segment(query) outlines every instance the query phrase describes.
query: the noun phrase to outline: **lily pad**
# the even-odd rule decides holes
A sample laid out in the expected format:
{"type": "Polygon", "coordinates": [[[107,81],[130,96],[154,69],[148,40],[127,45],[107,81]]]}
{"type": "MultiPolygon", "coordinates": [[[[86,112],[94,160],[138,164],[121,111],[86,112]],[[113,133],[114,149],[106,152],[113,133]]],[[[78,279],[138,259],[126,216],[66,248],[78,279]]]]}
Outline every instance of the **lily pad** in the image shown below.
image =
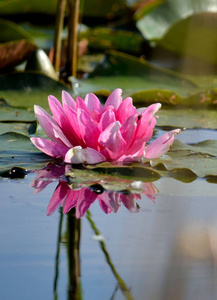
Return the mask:
{"type": "Polygon", "coordinates": [[[205,109],[182,108],[179,107],[171,109],[165,109],[164,106],[163,107],[158,113],[159,119],[157,119],[157,125],[163,127],[185,128],[187,129],[194,128],[217,129],[217,110],[205,109]]]}
{"type": "MultiPolygon", "coordinates": [[[[0,19],[0,31],[1,33],[0,38],[0,42],[6,42],[14,40],[20,40],[25,39],[32,40],[31,35],[14,22],[3,19],[0,19]]],[[[1,9],[1,1],[0,3],[0,11],[1,9]]]]}
{"type": "Polygon", "coordinates": [[[182,96],[186,96],[191,92],[197,90],[197,85],[191,80],[183,76],[165,69],[154,66],[143,59],[139,59],[130,55],[114,51],[107,52],[106,58],[87,79],[80,81],[72,79],[74,84],[74,93],[84,95],[86,92],[102,90],[103,89],[112,90],[118,87],[123,88],[125,96],[126,95],[132,94],[138,91],[151,90],[164,90],[162,91],[168,94],[168,90],[179,93],[182,96]]]}
{"type": "Polygon", "coordinates": [[[69,92],[73,92],[68,86],[50,78],[44,75],[34,72],[23,72],[21,73],[12,73],[0,76],[0,88],[1,86],[0,94],[0,98],[5,100],[12,106],[26,108],[33,108],[34,104],[39,105],[48,110],[48,103],[47,98],[50,94],[55,96],[61,100],[61,95],[63,89],[69,92]]]}
{"type": "Polygon", "coordinates": [[[36,46],[26,40],[23,40],[19,41],[14,41],[1,44],[0,45],[0,68],[3,69],[10,68],[18,65],[27,59],[36,48],[36,46]]]}
{"type": "Polygon", "coordinates": [[[188,145],[176,140],[173,145],[172,149],[168,152],[169,158],[157,159],[150,162],[127,164],[122,164],[118,166],[114,164],[102,163],[95,166],[87,166],[97,172],[117,175],[123,178],[139,176],[139,180],[146,181],[147,180],[153,181],[157,179],[157,176],[170,177],[183,182],[189,182],[194,181],[197,177],[206,178],[212,178],[212,182],[217,182],[217,141],[215,140],[204,141],[194,145],[188,145]]]}
{"type": "Polygon", "coordinates": [[[121,30],[111,30],[113,29],[98,27],[100,28],[90,28],[86,31],[80,33],[79,38],[82,39],[84,38],[88,40],[88,48],[99,51],[112,50],[116,50],[137,55],[142,53],[144,49],[144,39],[140,34],[133,32],[121,30]]]}
{"type": "Polygon", "coordinates": [[[5,133],[12,132],[20,133],[26,135],[33,134],[36,132],[37,124],[36,122],[28,123],[6,122],[1,122],[0,125],[0,135],[5,133]]]}
{"type": "Polygon", "coordinates": [[[10,169],[13,167],[21,167],[26,168],[29,170],[39,169],[44,167],[52,159],[47,156],[36,149],[28,137],[22,134],[17,133],[13,132],[9,132],[4,134],[0,135],[0,173],[10,169]]]}
{"type": "MultiPolygon", "coordinates": [[[[183,1],[175,0],[167,0],[162,4],[155,8],[150,14],[146,15],[141,19],[137,22],[137,26],[140,31],[146,39],[151,40],[158,40],[164,36],[169,29],[172,24],[193,14],[199,13],[208,12],[212,13],[217,12],[217,3],[212,0],[201,1],[201,0],[197,1],[181,0],[183,1]]],[[[179,36],[176,37],[179,38],[179,36]]]]}
{"type": "MultiPolygon", "coordinates": [[[[217,12],[215,13],[203,13],[197,14],[190,16],[183,20],[178,21],[172,26],[169,29],[161,39],[157,42],[157,46],[164,48],[168,50],[181,56],[187,56],[195,59],[199,61],[204,61],[210,64],[217,64],[217,59],[216,55],[217,49],[217,38],[216,34],[217,20],[217,12]]],[[[185,64],[185,70],[187,67],[185,64]]],[[[188,73],[190,70],[188,67],[188,73]]],[[[190,67],[192,68],[192,63],[190,67]]]]}
{"type": "Polygon", "coordinates": [[[55,14],[56,12],[57,0],[48,0],[44,1],[38,0],[30,0],[32,1],[26,0],[21,0],[17,1],[11,0],[1,0],[0,3],[0,9],[1,15],[25,14],[30,13],[38,13],[55,14]]]}

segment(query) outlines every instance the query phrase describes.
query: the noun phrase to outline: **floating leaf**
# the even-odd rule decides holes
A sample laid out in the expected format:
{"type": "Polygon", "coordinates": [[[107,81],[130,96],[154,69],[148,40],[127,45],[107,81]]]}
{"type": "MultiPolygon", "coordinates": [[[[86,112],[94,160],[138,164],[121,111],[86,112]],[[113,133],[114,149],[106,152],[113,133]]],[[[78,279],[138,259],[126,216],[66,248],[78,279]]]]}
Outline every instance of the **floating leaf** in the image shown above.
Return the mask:
{"type": "Polygon", "coordinates": [[[140,34],[133,32],[121,30],[113,30],[108,28],[104,28],[100,27],[101,28],[96,28],[92,29],[90,28],[86,31],[80,33],[80,39],[84,38],[88,40],[88,48],[99,51],[112,50],[117,50],[137,55],[142,53],[144,46],[144,40],[140,34]]]}
{"type": "Polygon", "coordinates": [[[5,133],[12,132],[20,133],[26,135],[30,134],[34,134],[36,132],[37,124],[36,122],[28,123],[6,122],[1,122],[0,125],[0,135],[5,133]]]}
{"type": "Polygon", "coordinates": [[[4,69],[13,67],[18,65],[27,59],[36,48],[36,46],[26,40],[22,40],[20,41],[16,41],[0,44],[0,69],[4,69]]]}
{"type": "Polygon", "coordinates": [[[39,169],[45,166],[51,159],[36,149],[28,137],[22,134],[11,132],[10,132],[0,135],[0,172],[3,172],[13,167],[17,167],[18,166],[26,168],[29,170],[39,169]]]}
{"type": "Polygon", "coordinates": [[[178,107],[173,109],[165,109],[164,106],[163,107],[158,113],[159,118],[157,121],[157,125],[160,126],[166,127],[183,128],[188,128],[186,129],[195,128],[217,129],[217,110],[205,109],[182,108],[178,107]]]}
{"type": "Polygon", "coordinates": [[[0,3],[0,9],[1,15],[11,15],[16,14],[14,15],[21,14],[34,13],[38,13],[55,14],[56,12],[57,0],[48,0],[44,1],[40,0],[30,0],[32,1],[26,0],[21,0],[17,1],[11,0],[1,0],[0,3]]]}
{"type": "Polygon", "coordinates": [[[140,19],[146,15],[150,14],[150,12],[156,8],[158,6],[164,3],[167,0],[144,0],[142,1],[136,2],[136,3],[133,7],[133,8],[135,11],[134,15],[134,19],[138,21],[140,19]]]}
{"type": "Polygon", "coordinates": [[[106,163],[102,163],[95,166],[89,166],[87,167],[98,172],[102,172],[121,176],[125,178],[129,176],[138,176],[141,181],[156,180],[157,176],[170,177],[185,182],[190,182],[194,180],[198,177],[207,178],[212,178],[212,182],[217,181],[217,140],[211,140],[206,141],[193,145],[188,145],[176,140],[173,145],[172,149],[167,154],[173,159],[156,159],[151,162],[151,166],[148,161],[142,164],[142,163],[123,164],[119,166],[106,163]],[[151,173],[153,177],[146,175],[151,173]]]}
{"type": "MultiPolygon", "coordinates": [[[[0,19],[0,31],[1,33],[0,38],[0,42],[6,42],[14,40],[19,40],[26,39],[31,40],[31,35],[15,23],[14,22],[3,19],[0,19]]],[[[1,4],[0,2],[0,6],[1,8],[1,4]]]]}
{"type": "Polygon", "coordinates": [[[87,92],[105,89],[112,90],[118,86],[123,89],[125,95],[129,95],[138,91],[151,90],[162,90],[162,93],[168,94],[167,90],[179,93],[181,96],[185,96],[198,88],[194,82],[183,76],[165,69],[154,66],[143,59],[139,59],[124,53],[113,51],[107,52],[106,60],[91,74],[89,78],[81,81],[74,80],[75,93],[84,95],[87,92]]]}
{"type": "MultiPolygon", "coordinates": [[[[210,64],[211,72],[213,69],[212,65],[217,63],[217,58],[216,54],[217,50],[217,37],[216,33],[217,21],[217,12],[215,13],[203,13],[197,14],[190,16],[183,20],[178,21],[172,26],[169,29],[161,39],[157,42],[157,46],[164,48],[181,56],[187,56],[195,59],[198,61],[204,61],[210,64]]],[[[182,71],[184,72],[188,71],[188,73],[192,72],[192,63],[189,67],[185,64],[182,71]]],[[[196,75],[198,72],[198,67],[196,70],[196,75]]],[[[201,70],[201,74],[203,74],[203,70],[201,70]]]]}
{"type": "Polygon", "coordinates": [[[0,88],[1,86],[0,94],[0,98],[5,100],[11,105],[17,107],[33,108],[34,104],[36,104],[48,109],[48,103],[47,98],[50,94],[55,96],[60,99],[62,90],[65,90],[69,92],[73,91],[67,86],[48,77],[44,75],[33,72],[23,72],[21,73],[12,73],[5,75],[0,75],[0,88]]]}
{"type": "MultiPolygon", "coordinates": [[[[212,0],[201,1],[197,1],[181,0],[183,1],[175,0],[167,0],[167,1],[153,10],[150,14],[146,15],[141,19],[137,22],[137,26],[139,30],[140,30],[144,37],[150,40],[154,40],[162,38],[165,33],[169,30],[170,26],[181,19],[183,19],[195,13],[210,12],[212,13],[217,12],[217,3],[212,0]]],[[[179,38],[179,36],[176,37],[179,38]]]]}
{"type": "Polygon", "coordinates": [[[97,19],[96,18],[106,19],[108,20],[116,18],[123,16],[127,13],[128,9],[127,8],[126,1],[124,0],[105,0],[102,2],[101,0],[83,1],[85,0],[81,1],[82,12],[82,16],[85,17],[97,19]]]}

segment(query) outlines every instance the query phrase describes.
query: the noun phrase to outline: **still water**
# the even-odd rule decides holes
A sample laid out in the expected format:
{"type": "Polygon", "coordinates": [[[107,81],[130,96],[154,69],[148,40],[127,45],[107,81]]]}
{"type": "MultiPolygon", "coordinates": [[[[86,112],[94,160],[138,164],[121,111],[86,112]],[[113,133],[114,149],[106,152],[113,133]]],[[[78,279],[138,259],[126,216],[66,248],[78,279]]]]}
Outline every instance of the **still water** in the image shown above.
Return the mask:
{"type": "MultiPolygon", "coordinates": [[[[217,271],[216,267],[217,255],[217,186],[202,179],[198,179],[190,183],[184,183],[168,178],[163,178],[153,183],[157,191],[154,202],[143,193],[140,199],[136,199],[135,204],[138,212],[132,212],[122,204],[117,213],[105,214],[101,208],[98,200],[94,201],[89,209],[90,214],[85,214],[78,222],[73,214],[64,214],[58,209],[50,216],[46,215],[47,207],[59,180],[54,180],[39,193],[35,194],[31,185],[37,174],[29,174],[23,179],[0,179],[1,198],[0,221],[0,299],[4,300],[19,299],[62,299],[155,299],[217,299],[217,271]],[[69,290],[69,284],[74,280],[80,284],[79,297],[69,290]],[[80,242],[70,249],[68,241],[73,237],[75,242],[77,233],[80,233],[80,242]],[[70,222],[81,227],[80,232],[68,227],[70,222]]],[[[185,143],[189,137],[188,133],[182,136],[185,143]]]]}

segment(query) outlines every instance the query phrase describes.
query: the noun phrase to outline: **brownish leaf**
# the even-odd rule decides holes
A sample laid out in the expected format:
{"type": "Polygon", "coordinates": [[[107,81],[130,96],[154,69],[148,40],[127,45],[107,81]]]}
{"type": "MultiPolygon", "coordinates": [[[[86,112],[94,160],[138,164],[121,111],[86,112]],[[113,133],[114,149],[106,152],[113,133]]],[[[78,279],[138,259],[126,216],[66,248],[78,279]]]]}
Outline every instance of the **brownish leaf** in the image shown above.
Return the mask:
{"type": "Polygon", "coordinates": [[[18,41],[13,41],[5,43],[0,44],[0,69],[7,69],[18,65],[27,59],[32,52],[36,49],[35,45],[26,40],[22,40],[18,41]]]}

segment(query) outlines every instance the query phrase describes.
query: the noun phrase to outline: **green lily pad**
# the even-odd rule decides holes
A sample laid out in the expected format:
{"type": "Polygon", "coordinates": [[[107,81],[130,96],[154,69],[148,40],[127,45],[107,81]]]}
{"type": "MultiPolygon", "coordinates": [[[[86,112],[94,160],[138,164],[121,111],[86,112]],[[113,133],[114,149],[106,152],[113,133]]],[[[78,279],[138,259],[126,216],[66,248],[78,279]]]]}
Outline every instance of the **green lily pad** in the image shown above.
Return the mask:
{"type": "Polygon", "coordinates": [[[88,40],[88,48],[99,51],[112,50],[116,50],[137,55],[142,53],[144,46],[144,39],[140,34],[133,32],[121,30],[111,30],[113,29],[98,27],[100,28],[90,28],[86,31],[80,33],[79,38],[82,39],[84,38],[88,40]]]}
{"type": "MultiPolygon", "coordinates": [[[[177,22],[172,26],[169,29],[161,39],[157,42],[157,46],[164,48],[168,50],[181,56],[187,56],[195,59],[199,61],[205,61],[211,64],[217,64],[217,59],[216,55],[217,47],[217,37],[216,33],[217,21],[217,12],[215,13],[202,13],[193,15],[186,18],[177,22]]],[[[190,72],[192,67],[191,63],[189,69],[187,65],[184,67],[190,72]]],[[[202,75],[204,70],[201,70],[202,75]]]]}
{"type": "Polygon", "coordinates": [[[123,88],[125,96],[126,95],[132,94],[138,91],[151,90],[162,90],[168,93],[168,90],[179,93],[182,97],[197,89],[197,85],[191,80],[183,76],[165,69],[154,66],[143,59],[139,59],[124,53],[113,51],[107,53],[106,59],[94,72],[90,74],[89,78],[81,81],[72,79],[74,84],[74,93],[83,95],[91,91],[96,91],[104,89],[110,90],[110,91],[118,87],[123,88]]]}
{"type": "Polygon", "coordinates": [[[26,168],[29,170],[33,170],[42,168],[47,165],[51,158],[37,150],[28,137],[22,134],[17,133],[13,132],[9,132],[4,134],[0,135],[0,173],[10,169],[13,167],[21,167],[26,168]]]}
{"type": "Polygon", "coordinates": [[[171,109],[165,109],[164,106],[163,107],[158,113],[159,119],[157,119],[157,125],[163,127],[185,128],[189,129],[194,128],[217,129],[217,110],[205,109],[182,108],[179,107],[171,109]]]}
{"type": "Polygon", "coordinates": [[[9,106],[0,106],[0,122],[8,122],[12,121],[13,122],[32,122],[36,120],[33,110],[22,109],[9,106]]]}
{"type": "MultiPolygon", "coordinates": [[[[175,0],[169,0],[155,8],[150,14],[146,15],[141,19],[137,22],[137,26],[140,31],[146,39],[151,40],[158,40],[162,38],[170,28],[172,24],[193,14],[199,13],[208,12],[212,13],[217,12],[217,3],[211,0],[201,1],[197,1],[181,0],[183,1],[175,0]]],[[[179,36],[176,37],[179,38],[179,36]]]]}
{"type": "Polygon", "coordinates": [[[157,180],[157,176],[170,177],[186,183],[193,181],[198,177],[203,178],[211,178],[213,182],[217,182],[217,140],[211,140],[206,141],[193,145],[188,145],[176,140],[173,145],[172,149],[168,153],[169,157],[164,159],[156,159],[150,162],[125,164],[119,166],[108,163],[102,163],[95,166],[89,166],[87,167],[97,172],[117,175],[123,177],[121,178],[135,177],[140,180],[145,181],[157,180]]]}
{"type": "MultiPolygon", "coordinates": [[[[3,19],[0,19],[0,31],[1,33],[0,38],[0,42],[6,42],[14,40],[20,40],[25,39],[32,40],[31,35],[14,22],[3,19]]],[[[1,1],[0,3],[0,8],[1,6],[1,1]]],[[[1,11],[1,7],[0,9],[1,11]]]]}
{"type": "Polygon", "coordinates": [[[12,132],[20,133],[26,135],[33,134],[36,132],[37,124],[36,122],[28,123],[6,122],[1,122],[0,125],[0,135],[5,133],[12,132]]]}
{"type": "Polygon", "coordinates": [[[34,72],[23,72],[21,73],[12,73],[5,75],[0,75],[0,98],[5,100],[12,106],[26,108],[33,108],[34,104],[39,105],[48,110],[48,103],[47,98],[50,94],[55,96],[59,99],[61,99],[61,93],[63,89],[69,92],[73,91],[67,86],[44,75],[34,72]]]}
{"type": "Polygon", "coordinates": [[[0,3],[0,14],[3,15],[23,14],[32,13],[38,13],[55,14],[56,12],[57,0],[48,0],[44,1],[38,0],[30,0],[32,1],[26,0],[21,0],[17,1],[11,0],[1,0],[0,3]]]}
{"type": "Polygon", "coordinates": [[[87,1],[81,0],[82,14],[83,17],[94,18],[94,19],[98,18],[102,19],[106,19],[108,20],[123,16],[127,13],[128,9],[127,10],[127,5],[125,0],[106,0],[102,1],[98,0],[87,1]]]}

